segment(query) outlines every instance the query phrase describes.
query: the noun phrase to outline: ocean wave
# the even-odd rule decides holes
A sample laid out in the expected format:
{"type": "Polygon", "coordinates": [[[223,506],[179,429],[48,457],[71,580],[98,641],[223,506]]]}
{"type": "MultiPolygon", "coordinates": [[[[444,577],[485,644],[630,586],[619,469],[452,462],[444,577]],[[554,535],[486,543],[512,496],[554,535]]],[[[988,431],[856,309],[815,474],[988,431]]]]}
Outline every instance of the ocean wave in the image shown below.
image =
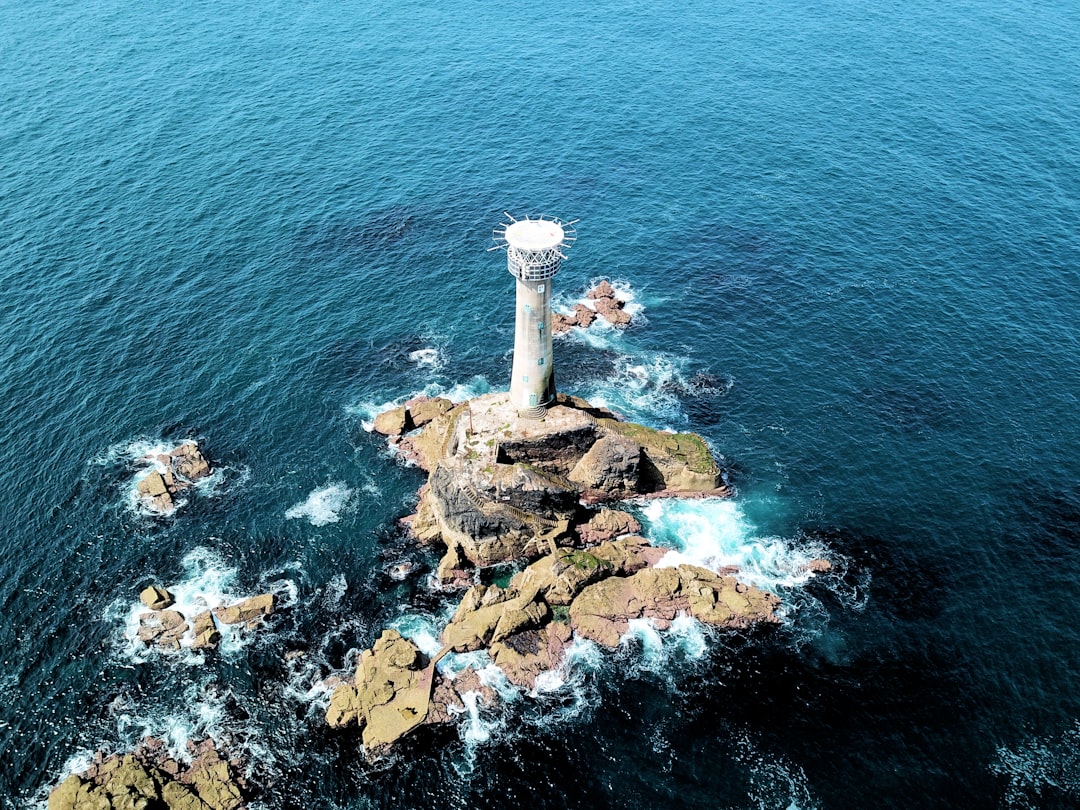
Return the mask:
{"type": "Polygon", "coordinates": [[[1080,721],[1075,721],[1072,727],[1059,734],[1035,737],[1012,747],[998,747],[996,761],[990,765],[991,772],[1005,780],[1006,786],[1003,805],[1009,808],[1036,808],[1048,806],[1071,806],[1080,801],[1080,721]]]}
{"type": "Polygon", "coordinates": [[[318,527],[338,522],[342,513],[353,504],[354,490],[341,483],[334,483],[312,491],[305,500],[290,507],[285,513],[285,519],[306,518],[311,525],[318,527]]]}
{"type": "Polygon", "coordinates": [[[422,396],[431,397],[442,397],[458,403],[489,393],[493,389],[487,378],[482,375],[477,375],[462,383],[451,384],[438,381],[432,381],[420,389],[399,397],[385,400],[365,400],[352,403],[344,409],[349,416],[359,419],[364,430],[370,432],[374,429],[374,420],[379,414],[400,406],[409,400],[422,396]]]}
{"type": "Polygon", "coordinates": [[[809,567],[811,560],[828,557],[828,548],[806,541],[793,541],[773,536],[759,536],[737,502],[729,499],[708,498],[704,499],[661,499],[645,502],[638,507],[653,544],[671,549],[659,563],[661,567],[687,563],[701,566],[711,570],[736,569],[740,580],[777,594],[805,585],[814,576],[809,567]]]}
{"type": "MultiPolygon", "coordinates": [[[[178,581],[165,586],[175,601],[169,610],[176,610],[189,620],[202,612],[238,602],[251,594],[240,595],[234,592],[237,570],[229,565],[214,551],[205,547],[198,547],[182,558],[183,577],[178,581]]],[[[203,665],[206,661],[205,652],[191,649],[195,634],[191,626],[180,641],[181,649],[174,654],[166,654],[146,645],[139,637],[140,618],[148,610],[138,599],[131,601],[116,601],[106,609],[105,621],[122,623],[121,648],[124,657],[135,663],[143,663],[155,657],[178,661],[186,665],[203,665]]],[[[258,633],[245,630],[244,626],[216,623],[221,637],[217,647],[222,657],[235,659],[258,633]]],[[[287,607],[295,603],[297,596],[296,584],[289,579],[264,575],[261,585],[264,591],[274,594],[279,607],[287,607]]]]}

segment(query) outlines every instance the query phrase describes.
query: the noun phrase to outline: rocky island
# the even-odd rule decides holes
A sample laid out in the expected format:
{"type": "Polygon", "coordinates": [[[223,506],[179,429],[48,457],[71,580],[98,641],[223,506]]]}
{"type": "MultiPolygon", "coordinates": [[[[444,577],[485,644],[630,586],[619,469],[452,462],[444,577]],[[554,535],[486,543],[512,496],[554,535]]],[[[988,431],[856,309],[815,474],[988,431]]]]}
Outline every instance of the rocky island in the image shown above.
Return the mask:
{"type": "Polygon", "coordinates": [[[706,442],[694,433],[671,433],[620,420],[613,412],[560,393],[541,419],[523,417],[503,392],[456,404],[444,399],[416,399],[379,416],[374,425],[401,453],[428,473],[415,514],[404,520],[417,541],[444,549],[435,577],[442,588],[463,590],[462,598],[441,636],[442,650],[430,657],[393,629],[384,630],[372,648],[363,652],[353,679],[336,684],[325,719],[334,728],[358,723],[368,756],[377,756],[418,726],[449,722],[464,711],[468,700],[491,703],[498,697],[474,669],[439,668],[440,661],[449,654],[484,650],[510,682],[532,692],[540,673],[557,670],[574,638],[615,648],[635,619],[648,619],[661,630],[682,614],[723,629],[775,623],[778,597],[738,581],[732,570],[719,573],[694,565],[665,565],[667,550],[650,545],[632,514],[607,507],[611,502],[640,497],[722,497],[730,494],[706,442]],[[495,584],[491,572],[514,570],[505,584],[495,584]]]}

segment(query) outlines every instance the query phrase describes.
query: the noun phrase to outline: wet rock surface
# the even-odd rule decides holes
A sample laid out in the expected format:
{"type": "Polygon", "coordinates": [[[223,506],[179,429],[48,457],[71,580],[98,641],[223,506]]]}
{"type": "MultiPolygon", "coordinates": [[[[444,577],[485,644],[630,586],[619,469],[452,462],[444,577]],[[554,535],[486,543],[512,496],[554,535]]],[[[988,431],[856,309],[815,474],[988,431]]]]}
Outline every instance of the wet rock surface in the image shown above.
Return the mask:
{"type": "Polygon", "coordinates": [[[241,773],[241,762],[224,759],[210,739],[188,744],[188,763],[168,756],[161,741],[147,737],[141,746],[132,753],[107,755],[99,751],[88,770],[68,777],[50,792],[47,810],[162,810],[243,810],[248,789],[241,773]]]}
{"type": "Polygon", "coordinates": [[[150,467],[149,471],[138,477],[136,484],[137,496],[143,507],[156,514],[167,515],[175,511],[177,497],[199,481],[211,475],[212,468],[195,441],[187,441],[166,452],[148,456],[141,461],[150,467]]]}
{"type": "Polygon", "coordinates": [[[632,317],[625,309],[626,301],[608,281],[604,280],[587,292],[586,296],[591,303],[591,307],[583,303],[576,303],[569,315],[557,313],[553,316],[553,334],[564,334],[574,328],[588,328],[598,319],[602,319],[614,326],[623,327],[631,323],[632,317]]]}
{"type": "MultiPolygon", "coordinates": [[[[399,450],[429,473],[415,513],[402,522],[420,543],[446,549],[435,576],[443,589],[462,589],[461,600],[440,635],[441,651],[431,659],[395,630],[384,630],[371,648],[362,652],[355,676],[335,686],[325,718],[331,727],[360,726],[367,755],[375,757],[421,726],[448,722],[500,700],[485,674],[471,664],[439,667],[444,657],[484,652],[512,685],[528,691],[537,690],[537,679],[550,672],[557,683],[567,649],[579,639],[616,647],[635,620],[647,620],[661,630],[683,615],[724,629],[776,623],[777,597],[737,581],[731,572],[718,573],[692,565],[661,567],[668,550],[650,545],[632,513],[592,504],[655,495],[670,497],[713,497],[726,494],[716,461],[700,435],[668,433],[618,419],[615,414],[577,398],[560,395],[541,420],[519,418],[506,393],[495,393],[457,405],[434,405],[423,428],[410,427],[414,404],[395,409],[380,423],[390,431],[404,430],[407,435],[391,435],[399,450]],[[484,582],[492,566],[519,567],[499,584],[484,582]]],[[[607,300],[610,286],[600,286],[594,301],[607,300]]]]}
{"type": "Polygon", "coordinates": [[[211,610],[207,608],[191,611],[189,616],[174,608],[174,598],[166,589],[151,585],[140,593],[140,601],[151,609],[139,615],[138,639],[146,646],[174,652],[187,648],[195,650],[216,648],[222,639],[218,625],[241,625],[244,630],[255,630],[275,611],[276,599],[272,593],[262,594],[211,610]]]}

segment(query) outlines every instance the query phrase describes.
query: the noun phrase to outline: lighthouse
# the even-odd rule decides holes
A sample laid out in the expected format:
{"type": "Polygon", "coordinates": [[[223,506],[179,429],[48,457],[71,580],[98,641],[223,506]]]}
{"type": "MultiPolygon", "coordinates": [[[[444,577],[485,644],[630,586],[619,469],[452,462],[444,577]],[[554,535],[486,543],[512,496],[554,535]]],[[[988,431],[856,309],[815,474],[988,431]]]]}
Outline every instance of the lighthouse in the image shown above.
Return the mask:
{"type": "Polygon", "coordinates": [[[511,403],[523,418],[544,419],[546,406],[554,400],[556,394],[553,361],[552,338],[551,283],[576,236],[573,226],[577,220],[565,222],[555,218],[518,219],[506,214],[510,221],[501,225],[494,231],[495,249],[506,249],[508,272],[516,278],[516,303],[515,336],[510,395],[511,403]]]}

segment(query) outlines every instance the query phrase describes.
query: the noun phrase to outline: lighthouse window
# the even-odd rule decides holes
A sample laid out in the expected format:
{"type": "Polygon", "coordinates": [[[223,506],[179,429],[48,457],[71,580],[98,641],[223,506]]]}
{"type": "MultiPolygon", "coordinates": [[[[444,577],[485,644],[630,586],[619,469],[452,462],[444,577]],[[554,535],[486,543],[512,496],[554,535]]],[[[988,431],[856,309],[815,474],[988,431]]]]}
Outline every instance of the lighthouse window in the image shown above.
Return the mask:
{"type": "Polygon", "coordinates": [[[538,284],[537,289],[538,292],[541,293],[545,292],[546,286],[545,284],[538,284]]]}
{"type": "Polygon", "coordinates": [[[545,362],[545,358],[542,357],[538,359],[537,364],[542,366],[545,362]]]}
{"type": "Polygon", "coordinates": [[[542,321],[537,324],[537,327],[539,331],[543,331],[544,329],[544,324],[542,321]]]}
{"type": "Polygon", "coordinates": [[[522,382],[524,383],[528,383],[529,381],[529,376],[527,375],[523,375],[522,378],[522,382]]]}

